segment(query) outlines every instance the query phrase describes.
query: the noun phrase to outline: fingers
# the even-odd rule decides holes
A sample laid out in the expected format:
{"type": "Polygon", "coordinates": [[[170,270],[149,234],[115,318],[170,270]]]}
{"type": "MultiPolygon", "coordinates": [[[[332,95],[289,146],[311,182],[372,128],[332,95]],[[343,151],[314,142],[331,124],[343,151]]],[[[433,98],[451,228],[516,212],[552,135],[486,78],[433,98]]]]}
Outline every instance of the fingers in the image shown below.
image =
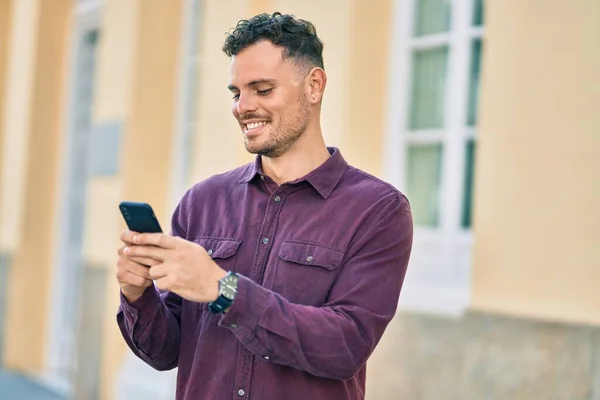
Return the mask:
{"type": "Polygon", "coordinates": [[[133,238],[134,236],[138,235],[138,233],[133,231],[126,230],[121,233],[120,238],[120,239],[124,244],[129,245],[134,245],[133,238]]]}
{"type": "Polygon", "coordinates": [[[163,264],[159,264],[159,265],[151,267],[148,271],[150,277],[154,280],[158,280],[165,277],[167,274],[169,268],[167,265],[163,264]]]}
{"type": "Polygon", "coordinates": [[[122,288],[146,288],[153,284],[153,281],[160,282],[156,287],[163,290],[170,290],[176,279],[172,276],[166,274],[169,270],[166,264],[178,258],[185,250],[185,244],[190,244],[182,239],[163,234],[146,234],[129,231],[124,231],[119,238],[126,245],[118,249],[117,278],[122,288]]]}
{"type": "Polygon", "coordinates": [[[127,257],[131,260],[147,268],[154,267],[154,266],[162,264],[162,262],[158,260],[150,258],[144,257],[127,257]]]}
{"type": "Polygon", "coordinates": [[[117,252],[120,257],[125,257],[131,260],[136,263],[146,267],[150,267],[161,264],[162,262],[163,261],[147,257],[140,257],[126,256],[124,250],[128,247],[126,246],[122,246],[124,247],[119,248],[117,252]]]}
{"type": "Polygon", "coordinates": [[[148,287],[152,284],[152,280],[140,276],[130,272],[130,271],[123,269],[117,269],[116,277],[121,286],[131,286],[143,288],[148,287]]]}
{"type": "Polygon", "coordinates": [[[132,288],[136,294],[139,289],[139,294],[143,293],[143,289],[151,286],[153,282],[149,274],[149,268],[142,264],[145,264],[154,266],[161,262],[153,259],[140,257],[141,258],[130,258],[124,255],[125,245],[118,250],[119,258],[118,256],[116,277],[124,294],[127,293],[131,293],[132,288]]]}
{"type": "MultiPolygon", "coordinates": [[[[137,276],[144,279],[151,279],[149,272],[149,268],[144,265],[133,260],[125,256],[120,255],[117,262],[117,270],[122,272],[122,274],[126,272],[137,276]]],[[[156,260],[152,260],[153,264],[157,262],[156,260]]]]}
{"type": "Polygon", "coordinates": [[[121,235],[121,239],[124,243],[131,244],[150,246],[154,246],[165,249],[171,249],[175,247],[180,241],[176,238],[165,234],[159,233],[139,233],[131,231],[124,231],[121,235]]]}
{"type": "Polygon", "coordinates": [[[169,277],[163,277],[163,278],[156,280],[155,283],[156,287],[161,290],[166,291],[174,291],[174,289],[171,282],[169,277]]]}
{"type": "Polygon", "coordinates": [[[130,271],[123,269],[117,269],[116,277],[121,287],[126,287],[128,286],[133,287],[144,288],[148,287],[152,284],[152,280],[140,276],[130,272],[130,271]]]}
{"type": "Polygon", "coordinates": [[[157,260],[161,262],[166,261],[168,254],[168,250],[161,248],[153,246],[145,245],[133,245],[131,246],[125,246],[122,251],[123,255],[127,256],[129,258],[145,258],[157,260]]]}
{"type": "Polygon", "coordinates": [[[134,244],[133,238],[137,235],[139,235],[139,233],[133,231],[127,230],[126,230],[121,233],[120,238],[121,241],[127,244],[134,244]]]}

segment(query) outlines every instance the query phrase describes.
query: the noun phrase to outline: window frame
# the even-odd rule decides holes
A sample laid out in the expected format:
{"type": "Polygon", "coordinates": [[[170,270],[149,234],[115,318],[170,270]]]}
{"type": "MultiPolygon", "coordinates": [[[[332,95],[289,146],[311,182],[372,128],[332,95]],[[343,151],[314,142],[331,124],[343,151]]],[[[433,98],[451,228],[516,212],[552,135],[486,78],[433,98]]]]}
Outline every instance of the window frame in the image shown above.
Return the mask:
{"type": "Polygon", "coordinates": [[[466,165],[466,146],[469,140],[477,141],[476,126],[468,126],[468,114],[472,48],[474,40],[484,40],[484,26],[474,26],[473,12],[475,8],[473,0],[451,0],[450,31],[415,37],[415,29],[417,0],[396,0],[394,5],[393,26],[393,39],[391,45],[390,90],[388,102],[389,107],[386,134],[384,141],[384,164],[385,178],[402,191],[406,191],[408,145],[442,143],[441,180],[439,191],[439,222],[437,227],[415,226],[415,234],[413,252],[401,303],[404,308],[453,314],[463,312],[470,300],[470,272],[472,241],[472,228],[463,228],[462,223],[466,165]],[[444,103],[444,129],[411,131],[409,126],[413,70],[413,55],[414,51],[438,48],[442,46],[448,46],[448,54],[444,103]]]}

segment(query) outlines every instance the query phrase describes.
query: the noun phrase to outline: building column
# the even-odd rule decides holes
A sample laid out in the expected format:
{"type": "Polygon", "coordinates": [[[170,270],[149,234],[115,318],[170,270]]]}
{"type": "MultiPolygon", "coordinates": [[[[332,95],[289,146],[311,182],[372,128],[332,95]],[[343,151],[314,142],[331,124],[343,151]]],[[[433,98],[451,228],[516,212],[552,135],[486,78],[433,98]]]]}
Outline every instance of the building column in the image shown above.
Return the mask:
{"type": "Polygon", "coordinates": [[[63,103],[65,47],[65,36],[71,2],[67,0],[57,0],[50,2],[27,0],[15,2],[12,14],[11,40],[9,50],[8,85],[5,98],[4,151],[0,215],[1,224],[0,246],[12,253],[12,265],[8,283],[7,324],[4,359],[8,368],[33,373],[40,372],[44,366],[48,293],[52,263],[53,236],[55,232],[54,205],[57,170],[57,157],[61,126],[61,107],[63,103]]]}
{"type": "Polygon", "coordinates": [[[4,146],[4,123],[6,90],[7,86],[8,53],[12,20],[12,0],[0,0],[0,184],[1,186],[2,170],[2,165],[4,146]]]}
{"type": "MultiPolygon", "coordinates": [[[[3,155],[4,149],[4,123],[7,76],[8,50],[9,36],[11,27],[12,7],[12,0],[0,0],[0,188],[2,183],[3,155]]],[[[5,332],[6,327],[5,320],[7,298],[8,262],[8,255],[3,253],[0,248],[0,369],[3,364],[3,352],[5,332]]]]}
{"type": "Polygon", "coordinates": [[[242,135],[231,111],[231,94],[227,88],[230,77],[229,59],[222,51],[226,32],[233,28],[239,20],[251,17],[253,12],[264,12],[265,0],[230,0],[228,8],[218,1],[204,1],[200,18],[201,22],[200,45],[200,62],[198,77],[197,127],[195,137],[195,149],[191,167],[192,171],[191,176],[195,182],[234,168],[251,159],[244,148],[242,135]]]}

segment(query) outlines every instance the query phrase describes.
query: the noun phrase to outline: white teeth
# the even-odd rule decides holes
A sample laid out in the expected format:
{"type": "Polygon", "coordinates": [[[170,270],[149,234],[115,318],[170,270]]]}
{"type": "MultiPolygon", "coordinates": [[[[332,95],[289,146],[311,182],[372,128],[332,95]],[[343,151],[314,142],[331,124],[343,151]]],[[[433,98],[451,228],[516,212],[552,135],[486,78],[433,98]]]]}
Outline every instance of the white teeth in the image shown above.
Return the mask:
{"type": "Polygon", "coordinates": [[[263,121],[260,122],[247,124],[246,127],[247,130],[249,130],[257,128],[261,126],[263,126],[267,124],[267,122],[263,121]]]}

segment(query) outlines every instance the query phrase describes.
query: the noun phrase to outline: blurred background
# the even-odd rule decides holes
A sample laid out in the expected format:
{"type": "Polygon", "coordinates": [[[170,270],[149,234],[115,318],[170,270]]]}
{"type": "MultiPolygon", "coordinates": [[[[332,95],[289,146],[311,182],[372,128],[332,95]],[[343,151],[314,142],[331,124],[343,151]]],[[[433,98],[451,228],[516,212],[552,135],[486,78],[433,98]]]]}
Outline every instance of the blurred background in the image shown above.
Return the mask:
{"type": "Polygon", "coordinates": [[[322,123],[328,145],[338,146],[349,162],[394,184],[411,199],[416,227],[414,249],[397,313],[368,365],[367,400],[440,399],[600,399],[600,39],[600,1],[594,0],[63,0],[0,0],[0,399],[173,400],[176,371],[157,373],[130,354],[117,329],[118,286],[114,275],[119,233],[124,227],[116,205],[122,200],[151,202],[165,227],[177,200],[192,183],[251,160],[230,110],[231,98],[227,89],[229,60],[220,50],[226,34],[239,20],[263,12],[282,11],[314,22],[325,45],[324,57],[329,79],[324,101],[322,123]]]}

